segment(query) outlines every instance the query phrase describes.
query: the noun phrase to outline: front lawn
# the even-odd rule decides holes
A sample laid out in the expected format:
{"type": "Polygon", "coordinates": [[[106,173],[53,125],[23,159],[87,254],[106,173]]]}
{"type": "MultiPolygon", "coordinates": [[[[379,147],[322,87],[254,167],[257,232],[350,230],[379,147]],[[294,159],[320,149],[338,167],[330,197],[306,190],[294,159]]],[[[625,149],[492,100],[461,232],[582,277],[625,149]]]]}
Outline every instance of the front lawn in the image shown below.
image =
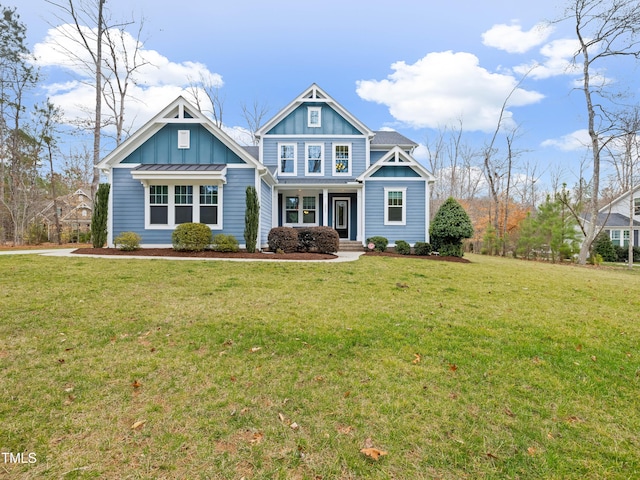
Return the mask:
{"type": "Polygon", "coordinates": [[[23,256],[0,256],[0,453],[0,478],[370,479],[493,478],[638,478],[640,474],[640,276],[638,272],[545,264],[470,255],[471,264],[424,261],[413,258],[363,257],[354,263],[245,263],[23,256]],[[376,461],[360,451],[366,447],[387,452],[376,461]]]}

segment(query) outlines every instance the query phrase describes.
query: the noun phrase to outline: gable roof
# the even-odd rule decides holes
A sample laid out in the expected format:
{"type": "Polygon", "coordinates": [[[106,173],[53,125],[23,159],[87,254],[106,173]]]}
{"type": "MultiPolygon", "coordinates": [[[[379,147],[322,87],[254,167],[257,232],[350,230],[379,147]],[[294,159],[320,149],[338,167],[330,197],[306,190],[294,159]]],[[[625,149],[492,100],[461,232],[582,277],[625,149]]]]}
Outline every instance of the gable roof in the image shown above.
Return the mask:
{"type": "Polygon", "coordinates": [[[612,206],[623,200],[629,196],[630,195],[632,195],[637,192],[640,188],[640,184],[629,190],[628,190],[623,193],[615,199],[601,208],[599,210],[600,213],[606,212],[610,210],[612,206]]]}
{"type": "Polygon", "coordinates": [[[364,135],[371,139],[375,134],[363,123],[351,114],[338,103],[316,84],[314,83],[268,121],[256,132],[255,137],[260,138],[302,104],[311,102],[316,103],[326,103],[364,135]]]}
{"type": "Polygon", "coordinates": [[[372,176],[378,170],[385,166],[406,166],[410,167],[430,183],[435,182],[435,177],[429,171],[410,155],[405,152],[400,146],[395,146],[385,155],[372,165],[364,172],[355,179],[360,182],[372,176]]]}
{"type": "Polygon", "coordinates": [[[234,153],[248,164],[256,167],[260,174],[269,174],[266,168],[259,161],[221,129],[216,126],[213,122],[183,97],[179,96],[166,107],[106,156],[96,167],[102,170],[107,170],[122,161],[155,134],[168,124],[198,124],[202,126],[234,153]]]}

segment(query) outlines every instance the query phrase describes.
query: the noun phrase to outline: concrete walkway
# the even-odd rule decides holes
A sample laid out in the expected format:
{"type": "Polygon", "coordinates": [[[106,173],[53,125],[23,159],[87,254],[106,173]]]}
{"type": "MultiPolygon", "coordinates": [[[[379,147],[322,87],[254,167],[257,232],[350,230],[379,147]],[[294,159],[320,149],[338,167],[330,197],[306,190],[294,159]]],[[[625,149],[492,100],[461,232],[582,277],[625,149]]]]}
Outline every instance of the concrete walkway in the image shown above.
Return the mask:
{"type": "Polygon", "coordinates": [[[257,262],[272,262],[276,261],[288,263],[307,263],[311,262],[322,263],[334,263],[356,261],[364,252],[354,252],[348,251],[336,253],[337,258],[329,260],[292,260],[227,258],[186,257],[180,257],[136,256],[135,254],[127,255],[76,255],[71,253],[75,248],[70,249],[37,249],[15,250],[6,250],[0,251],[0,255],[8,255],[35,254],[45,256],[63,257],[90,258],[123,259],[162,259],[166,260],[215,261],[257,262]]]}

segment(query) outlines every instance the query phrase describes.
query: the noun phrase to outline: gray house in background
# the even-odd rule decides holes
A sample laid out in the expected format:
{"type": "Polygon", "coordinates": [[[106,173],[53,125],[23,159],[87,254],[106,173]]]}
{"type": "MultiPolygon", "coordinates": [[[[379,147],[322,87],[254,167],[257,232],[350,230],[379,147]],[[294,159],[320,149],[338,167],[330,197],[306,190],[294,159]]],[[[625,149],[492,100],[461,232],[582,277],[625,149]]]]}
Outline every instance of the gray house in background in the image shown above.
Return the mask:
{"type": "Polygon", "coordinates": [[[372,131],[314,83],[261,127],[256,134],[260,144],[256,147],[241,146],[182,97],[176,99],[102,160],[98,167],[108,175],[111,186],[108,231],[108,244],[113,247],[113,238],[125,231],[133,231],[142,236],[142,247],[171,246],[171,232],[179,223],[200,222],[209,225],[213,232],[233,235],[243,244],[245,195],[247,186],[255,186],[260,200],[259,245],[266,246],[269,229],[279,226],[329,226],[335,228],[343,242],[364,244],[370,236],[385,236],[392,246],[397,239],[409,242],[428,241],[430,187],[435,177],[411,156],[417,144],[395,131],[372,131]]]}
{"type": "Polygon", "coordinates": [[[640,246],[640,185],[621,195],[612,202],[601,209],[598,215],[598,226],[604,226],[603,230],[608,233],[613,244],[617,246],[628,246],[631,238],[633,238],[633,246],[640,246]],[[633,218],[633,228],[630,228],[631,218],[633,218]]]}

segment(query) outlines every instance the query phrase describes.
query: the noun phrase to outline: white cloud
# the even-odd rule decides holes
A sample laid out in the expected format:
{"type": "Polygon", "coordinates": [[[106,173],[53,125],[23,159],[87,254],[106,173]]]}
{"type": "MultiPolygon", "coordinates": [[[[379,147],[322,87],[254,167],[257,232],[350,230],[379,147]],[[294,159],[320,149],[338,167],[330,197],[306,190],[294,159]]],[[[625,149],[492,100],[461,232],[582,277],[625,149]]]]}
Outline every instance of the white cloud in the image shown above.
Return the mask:
{"type": "Polygon", "coordinates": [[[576,65],[573,61],[574,56],[578,50],[579,46],[577,40],[571,39],[560,39],[547,43],[540,49],[540,53],[544,58],[542,62],[535,62],[514,67],[514,72],[523,75],[531,70],[529,77],[536,79],[544,79],[561,75],[577,75],[581,73],[580,66],[576,65]],[[533,70],[530,69],[535,66],[533,70]]]}
{"type": "Polygon", "coordinates": [[[546,23],[541,23],[537,24],[528,31],[523,31],[521,25],[516,23],[511,25],[501,24],[495,25],[486,32],[482,34],[483,44],[487,46],[494,47],[505,51],[509,53],[524,53],[534,47],[544,43],[553,31],[553,27],[546,23]]]}
{"type": "Polygon", "coordinates": [[[562,151],[573,151],[584,150],[590,146],[591,142],[587,129],[581,129],[556,139],[549,139],[542,142],[540,146],[547,147],[551,147],[556,148],[562,151]]]}
{"type": "MultiPolygon", "coordinates": [[[[415,128],[433,128],[462,123],[462,129],[470,131],[493,131],[496,127],[502,105],[519,81],[511,75],[490,72],[479,66],[479,59],[471,53],[456,53],[447,51],[430,53],[412,65],[402,61],[392,64],[391,68],[394,72],[383,80],[361,80],[357,82],[356,92],[362,99],[387,105],[392,116],[397,120],[415,128]]],[[[528,105],[539,101],[544,97],[540,93],[517,88],[512,94],[508,106],[512,107],[528,105]]],[[[507,109],[504,113],[504,125],[511,123],[512,112],[507,109]]]]}
{"type": "MultiPolygon", "coordinates": [[[[125,116],[125,127],[135,130],[164,107],[180,95],[191,98],[186,89],[192,83],[204,78],[214,86],[221,87],[223,83],[222,77],[218,73],[210,72],[205,64],[194,62],[173,62],[156,51],[147,49],[126,32],[120,37],[120,31],[111,31],[112,38],[117,38],[116,43],[119,47],[119,58],[124,58],[123,52],[127,51],[130,57],[138,46],[139,64],[130,78],[127,93],[125,116]]],[[[61,108],[67,121],[75,124],[91,118],[95,107],[95,91],[93,87],[92,59],[89,53],[79,43],[79,36],[71,25],[63,25],[49,30],[44,41],[34,46],[34,55],[39,66],[62,70],[76,79],[62,83],[52,83],[44,87],[52,102],[61,108]]],[[[85,27],[83,31],[88,38],[95,38],[95,32],[85,27]]],[[[126,67],[122,64],[118,64],[119,71],[124,72],[126,67]]],[[[107,107],[103,105],[103,114],[108,115],[107,107]]]]}

